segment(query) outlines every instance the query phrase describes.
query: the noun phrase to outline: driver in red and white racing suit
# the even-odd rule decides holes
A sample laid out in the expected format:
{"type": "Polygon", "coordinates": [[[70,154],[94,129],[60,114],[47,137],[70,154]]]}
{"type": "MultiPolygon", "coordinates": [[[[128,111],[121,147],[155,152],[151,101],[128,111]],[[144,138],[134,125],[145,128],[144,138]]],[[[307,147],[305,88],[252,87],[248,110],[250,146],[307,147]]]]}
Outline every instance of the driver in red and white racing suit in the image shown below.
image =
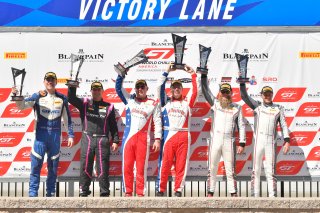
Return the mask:
{"type": "Polygon", "coordinates": [[[133,189],[134,175],[133,168],[136,163],[136,192],[139,197],[144,196],[146,190],[145,185],[147,177],[147,171],[149,152],[150,136],[151,124],[154,123],[154,129],[155,141],[153,145],[154,152],[160,150],[160,140],[162,136],[162,127],[160,106],[158,100],[151,99],[147,97],[148,86],[145,80],[137,80],[135,84],[135,93],[131,95],[126,92],[122,85],[123,83],[124,77],[118,75],[116,82],[116,89],[117,93],[125,105],[126,115],[126,125],[122,141],[122,158],[123,164],[122,168],[123,182],[123,190],[128,197],[132,196],[133,189]]]}

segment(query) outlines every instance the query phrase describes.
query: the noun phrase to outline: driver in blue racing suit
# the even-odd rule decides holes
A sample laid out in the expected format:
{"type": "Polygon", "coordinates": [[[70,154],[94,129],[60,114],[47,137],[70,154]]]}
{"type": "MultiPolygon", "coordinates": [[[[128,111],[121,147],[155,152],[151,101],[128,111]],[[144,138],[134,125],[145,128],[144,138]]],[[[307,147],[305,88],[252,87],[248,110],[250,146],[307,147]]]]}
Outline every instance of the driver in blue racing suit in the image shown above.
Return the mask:
{"type": "MultiPolygon", "coordinates": [[[[22,110],[33,107],[35,114],[35,132],[36,130],[35,140],[31,154],[31,169],[29,191],[29,197],[37,197],[38,193],[40,178],[40,173],[43,163],[45,153],[47,153],[47,163],[48,175],[46,183],[47,188],[46,191],[46,196],[51,197],[55,195],[55,187],[57,175],[57,170],[59,161],[60,149],[61,123],[62,118],[66,126],[68,126],[68,145],[70,148],[73,144],[73,136],[74,138],[73,128],[69,111],[67,98],[62,94],[57,92],[55,89],[57,82],[56,74],[52,72],[45,73],[44,82],[45,90],[33,94],[32,96],[21,101],[16,101],[17,107],[22,110]]],[[[13,94],[17,94],[18,90],[13,86],[12,91],[13,94]]]]}

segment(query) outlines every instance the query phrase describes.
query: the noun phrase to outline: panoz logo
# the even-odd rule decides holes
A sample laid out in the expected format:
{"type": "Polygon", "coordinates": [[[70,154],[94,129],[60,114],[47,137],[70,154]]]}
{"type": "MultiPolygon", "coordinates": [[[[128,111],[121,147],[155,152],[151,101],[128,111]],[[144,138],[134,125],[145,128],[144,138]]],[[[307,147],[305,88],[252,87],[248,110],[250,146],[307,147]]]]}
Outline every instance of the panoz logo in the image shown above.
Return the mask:
{"type": "Polygon", "coordinates": [[[320,58],[320,52],[300,52],[299,54],[300,58],[320,58]]]}
{"type": "Polygon", "coordinates": [[[299,109],[296,115],[298,117],[316,117],[320,116],[320,102],[307,102],[303,104],[302,104],[299,109]]]}
{"type": "MultiPolygon", "coordinates": [[[[89,54],[84,51],[84,49],[79,49],[78,53],[76,54],[77,56],[78,57],[82,59],[82,58],[87,62],[104,62],[104,55],[103,53],[89,54]]],[[[58,62],[69,62],[71,61],[70,56],[71,58],[71,52],[70,54],[60,53],[58,55],[58,62]]]]}
{"type": "MultiPolygon", "coordinates": [[[[249,52],[249,50],[248,49],[244,49],[241,53],[241,54],[248,55],[249,59],[249,61],[268,61],[269,59],[269,53],[265,52],[266,53],[260,52],[262,53],[253,52],[255,53],[249,52]]],[[[223,53],[223,60],[235,60],[235,53],[223,53]]]]}
{"type": "Polygon", "coordinates": [[[305,161],[281,161],[277,163],[276,167],[276,171],[278,175],[296,175],[301,169],[305,161]]]}
{"type": "Polygon", "coordinates": [[[276,102],[296,102],[300,100],[304,94],[306,89],[307,88],[281,88],[277,93],[275,96],[273,101],[276,102]]]}
{"type": "Polygon", "coordinates": [[[32,109],[33,108],[22,110],[18,109],[15,103],[11,103],[6,107],[1,116],[3,118],[21,118],[26,117],[31,113],[32,109]]]}
{"type": "Polygon", "coordinates": [[[5,52],[4,55],[4,59],[26,59],[27,57],[27,52],[5,52]]]}
{"type": "Polygon", "coordinates": [[[307,145],[311,144],[317,133],[318,132],[306,131],[297,131],[290,133],[290,137],[291,141],[290,144],[293,146],[309,146],[307,145]]]}

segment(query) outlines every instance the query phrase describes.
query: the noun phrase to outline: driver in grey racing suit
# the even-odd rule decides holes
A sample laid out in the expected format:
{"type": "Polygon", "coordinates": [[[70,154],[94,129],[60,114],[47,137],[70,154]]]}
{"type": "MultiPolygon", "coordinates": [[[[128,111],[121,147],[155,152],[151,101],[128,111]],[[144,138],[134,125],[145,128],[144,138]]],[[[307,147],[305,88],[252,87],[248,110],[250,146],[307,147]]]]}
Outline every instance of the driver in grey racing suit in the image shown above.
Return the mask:
{"type": "Polygon", "coordinates": [[[212,113],[212,125],[210,133],[211,137],[209,148],[209,154],[208,165],[209,169],[208,186],[208,197],[212,197],[215,190],[217,171],[221,156],[223,157],[226,173],[228,190],[232,197],[237,197],[237,184],[235,180],[235,153],[240,154],[243,152],[246,140],[245,139],[245,126],[243,121],[242,110],[241,106],[235,103],[232,103],[232,89],[230,84],[226,83],[221,84],[220,87],[219,98],[215,98],[208,87],[207,76],[206,74],[201,74],[201,81],[202,91],[211,108],[212,113]],[[236,150],[234,133],[237,125],[239,132],[239,139],[240,145],[236,150]]]}
{"type": "Polygon", "coordinates": [[[288,128],[285,119],[283,107],[272,102],[273,93],[273,89],[268,86],[263,87],[261,91],[261,96],[263,100],[263,103],[255,100],[248,96],[245,83],[241,83],[240,88],[241,98],[250,108],[254,110],[254,136],[253,141],[254,145],[253,162],[253,167],[251,181],[251,192],[253,197],[259,197],[260,193],[260,181],[261,167],[264,154],[265,156],[264,166],[266,178],[268,183],[268,189],[269,197],[275,197],[277,191],[275,173],[276,151],[277,124],[280,123],[285,143],[283,149],[284,154],[288,153],[290,145],[289,142],[290,141],[288,128]]]}

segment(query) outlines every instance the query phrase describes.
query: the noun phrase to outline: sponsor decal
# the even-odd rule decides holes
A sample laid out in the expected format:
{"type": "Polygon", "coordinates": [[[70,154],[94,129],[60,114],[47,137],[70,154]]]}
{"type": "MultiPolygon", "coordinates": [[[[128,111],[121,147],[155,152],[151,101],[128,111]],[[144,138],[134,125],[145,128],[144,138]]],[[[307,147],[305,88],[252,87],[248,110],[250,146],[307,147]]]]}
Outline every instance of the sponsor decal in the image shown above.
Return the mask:
{"type": "Polygon", "coordinates": [[[16,155],[14,159],[15,162],[28,162],[30,161],[31,149],[33,148],[29,147],[24,147],[20,149],[16,155]]]}
{"type": "Polygon", "coordinates": [[[122,162],[120,161],[110,161],[109,171],[109,175],[112,176],[118,176],[122,175],[122,162]]]}
{"type": "Polygon", "coordinates": [[[31,113],[32,109],[32,108],[27,109],[23,110],[18,109],[18,106],[17,108],[16,103],[11,103],[6,107],[1,116],[3,118],[22,118],[26,117],[31,113]]]}
{"type": "Polygon", "coordinates": [[[299,55],[300,58],[320,58],[320,52],[300,52],[299,55]]]}
{"type": "Polygon", "coordinates": [[[4,59],[26,59],[27,57],[27,52],[5,52],[4,55],[4,59]]]}
{"type": "Polygon", "coordinates": [[[253,117],[254,116],[254,112],[253,109],[252,109],[246,104],[245,103],[242,107],[243,118],[244,117],[253,117]]]}
{"type": "MultiPolygon", "coordinates": [[[[267,52],[249,52],[249,50],[247,49],[242,50],[244,51],[237,51],[242,53],[240,54],[248,55],[250,63],[251,62],[261,62],[268,61],[270,56],[271,55],[267,52]]],[[[224,52],[222,56],[223,60],[224,61],[228,61],[235,60],[235,53],[237,52],[231,53],[224,52]]]]}
{"type": "Polygon", "coordinates": [[[290,175],[294,175],[298,174],[305,162],[306,161],[281,161],[276,164],[276,174],[279,175],[286,175],[284,176],[290,175]]]}
{"type": "Polygon", "coordinates": [[[298,117],[319,117],[320,115],[320,102],[306,102],[301,105],[296,115],[298,117]]]}
{"type": "Polygon", "coordinates": [[[309,154],[306,160],[311,161],[320,161],[320,146],[315,146],[317,147],[313,147],[309,153],[309,154]]]}
{"type": "MultiPolygon", "coordinates": [[[[104,62],[104,53],[89,53],[84,51],[84,49],[79,49],[79,50],[76,55],[78,57],[82,59],[82,58],[84,59],[86,63],[91,62],[104,62]]],[[[57,58],[58,62],[71,62],[70,56],[71,58],[71,52],[69,53],[59,53],[57,54],[57,58]]]]}
{"type": "Polygon", "coordinates": [[[263,77],[262,79],[263,83],[277,83],[278,82],[278,78],[277,77],[273,77],[269,76],[267,77],[263,77]]]}
{"type": "Polygon", "coordinates": [[[6,101],[11,93],[11,88],[0,88],[0,103],[6,101]]]}
{"type": "Polygon", "coordinates": [[[207,161],[208,159],[208,146],[200,146],[196,148],[193,152],[190,158],[190,160],[195,161],[207,161]]]}
{"type": "Polygon", "coordinates": [[[290,145],[293,146],[306,146],[310,145],[313,141],[317,133],[318,132],[308,131],[295,131],[290,133],[290,145]]]}
{"type": "MultiPolygon", "coordinates": [[[[61,147],[67,147],[68,141],[68,136],[67,132],[62,132],[62,138],[61,136],[62,141],[61,143],[61,147]]],[[[80,141],[82,136],[82,132],[74,132],[74,141],[73,146],[77,145],[80,141]]]]}
{"type": "MultiPolygon", "coordinates": [[[[307,97],[310,98],[320,98],[320,92],[318,91],[319,92],[309,93],[308,92],[307,97]]],[[[0,92],[0,97],[1,95],[1,90],[0,92]]]]}
{"type": "Polygon", "coordinates": [[[4,162],[0,161],[0,176],[4,176],[6,174],[10,167],[12,162],[4,162]]]}
{"type": "MultiPolygon", "coordinates": [[[[106,89],[103,93],[103,100],[107,102],[114,103],[120,103],[122,102],[115,89],[116,88],[110,88],[106,89]]],[[[128,88],[125,88],[125,89],[129,95],[132,89],[128,88]]]]}
{"type": "Polygon", "coordinates": [[[283,88],[279,89],[276,95],[275,96],[273,101],[276,102],[296,102],[300,100],[304,94],[306,90],[306,88],[302,88],[302,87],[300,88],[283,88]]]}
{"type": "Polygon", "coordinates": [[[5,133],[1,132],[0,135],[0,147],[14,147],[18,145],[22,140],[25,133],[23,132],[9,132],[5,133]]]}
{"type": "Polygon", "coordinates": [[[198,102],[192,107],[191,112],[192,110],[192,117],[202,117],[206,115],[209,111],[210,110],[210,106],[209,103],[205,102],[198,102]]]}

